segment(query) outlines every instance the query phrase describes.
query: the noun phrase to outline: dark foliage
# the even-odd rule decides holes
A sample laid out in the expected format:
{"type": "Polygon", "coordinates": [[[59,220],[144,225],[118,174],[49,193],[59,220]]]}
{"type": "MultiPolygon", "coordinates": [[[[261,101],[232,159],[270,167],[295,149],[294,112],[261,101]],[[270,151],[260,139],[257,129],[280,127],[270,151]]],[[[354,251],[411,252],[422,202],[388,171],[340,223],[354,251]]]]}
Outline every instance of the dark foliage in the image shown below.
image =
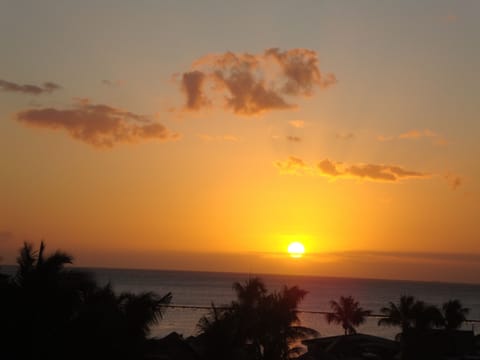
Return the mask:
{"type": "Polygon", "coordinates": [[[0,349],[0,358],[15,359],[73,359],[96,358],[136,359],[141,358],[143,347],[151,326],[161,318],[166,305],[171,301],[171,294],[161,297],[153,293],[131,294],[132,293],[115,294],[110,285],[99,287],[89,273],[73,270],[66,267],[74,259],[69,254],[58,251],[49,256],[45,256],[45,246],[42,241],[39,251],[34,251],[30,244],[24,244],[17,259],[18,269],[13,277],[0,276],[0,335],[3,345],[0,349]]]}
{"type": "Polygon", "coordinates": [[[350,334],[355,334],[356,332],[355,327],[359,326],[365,322],[367,316],[371,314],[371,310],[365,310],[359,306],[359,302],[355,300],[352,296],[345,297],[341,296],[338,302],[333,300],[329,302],[332,310],[332,313],[327,313],[325,317],[328,323],[332,323],[341,324],[344,330],[345,335],[350,334]]]}
{"type": "Polygon", "coordinates": [[[218,308],[213,305],[208,314],[200,319],[198,326],[205,344],[207,358],[212,359],[236,359],[234,358],[277,360],[287,359],[300,350],[293,345],[298,340],[317,335],[315,330],[299,326],[298,311],[298,305],[307,292],[295,286],[290,288],[285,286],[281,291],[269,293],[261,280],[257,278],[249,279],[245,284],[235,283],[233,287],[237,294],[237,299],[229,307],[218,308]]]}

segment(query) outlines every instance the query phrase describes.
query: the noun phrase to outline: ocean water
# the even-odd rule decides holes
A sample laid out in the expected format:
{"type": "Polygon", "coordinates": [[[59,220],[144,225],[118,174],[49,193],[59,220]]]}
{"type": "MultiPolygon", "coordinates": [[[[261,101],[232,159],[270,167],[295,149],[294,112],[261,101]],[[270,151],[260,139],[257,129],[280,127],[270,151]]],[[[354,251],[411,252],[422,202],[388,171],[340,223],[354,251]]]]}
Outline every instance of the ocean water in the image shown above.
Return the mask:
{"type": "MultiPolygon", "coordinates": [[[[298,308],[303,311],[330,311],[329,300],[336,300],[341,296],[351,295],[360,302],[360,306],[378,314],[381,307],[386,306],[390,300],[396,302],[400,296],[406,294],[432,304],[439,305],[451,299],[460,299],[463,305],[471,309],[468,319],[480,319],[480,285],[431,282],[400,281],[365,279],[356,279],[305,276],[259,275],[269,290],[277,290],[284,286],[297,286],[309,292],[298,308]]],[[[253,275],[233,273],[219,273],[176,271],[109,269],[87,269],[93,272],[100,284],[111,283],[116,291],[154,291],[161,295],[172,292],[172,304],[186,306],[209,306],[213,302],[217,306],[229,304],[236,297],[231,285],[235,282],[243,282],[253,275]]],[[[168,308],[163,319],[152,331],[152,336],[161,337],[173,331],[188,336],[197,334],[197,323],[207,310],[197,309],[168,308]]],[[[301,325],[316,329],[323,336],[342,334],[343,329],[339,325],[327,324],[322,314],[300,313],[301,325]]],[[[400,331],[396,328],[377,326],[378,319],[371,317],[358,330],[359,332],[392,338],[400,331]]],[[[480,323],[465,323],[465,329],[473,329],[476,333],[480,333],[480,323]]]]}

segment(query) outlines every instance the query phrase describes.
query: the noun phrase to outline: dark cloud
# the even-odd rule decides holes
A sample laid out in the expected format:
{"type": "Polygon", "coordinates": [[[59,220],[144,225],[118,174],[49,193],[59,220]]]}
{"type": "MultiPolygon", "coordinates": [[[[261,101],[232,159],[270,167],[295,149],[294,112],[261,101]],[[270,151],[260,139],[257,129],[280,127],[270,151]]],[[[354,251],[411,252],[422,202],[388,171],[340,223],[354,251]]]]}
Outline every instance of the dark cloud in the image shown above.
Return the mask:
{"type": "Polygon", "coordinates": [[[455,190],[463,184],[463,178],[457,175],[451,173],[447,173],[444,177],[445,179],[452,189],[453,190],[455,190]]]}
{"type": "Polygon", "coordinates": [[[52,82],[46,82],[41,86],[34,85],[28,84],[19,84],[3,80],[0,79],[0,89],[7,92],[17,92],[34,95],[39,95],[45,93],[50,93],[61,88],[59,85],[52,82]]]}
{"type": "Polygon", "coordinates": [[[187,72],[182,75],[182,90],[186,96],[187,100],[186,105],[187,110],[197,110],[209,104],[210,102],[206,97],[203,91],[203,88],[206,76],[203,72],[199,71],[190,71],[192,72],[187,72]]]}
{"type": "Polygon", "coordinates": [[[300,137],[296,136],[286,136],[286,138],[288,141],[295,142],[301,142],[302,139],[300,137]]]}
{"type": "Polygon", "coordinates": [[[58,109],[52,108],[30,109],[16,113],[16,120],[27,126],[41,128],[66,131],[71,137],[99,148],[109,148],[121,143],[137,143],[146,140],[157,140],[164,141],[178,138],[178,134],[171,132],[162,124],[151,121],[148,117],[101,104],[92,104],[87,100],[81,100],[69,109],[58,109]]]}
{"type": "Polygon", "coordinates": [[[320,162],[317,165],[320,171],[324,174],[326,174],[332,176],[338,176],[342,174],[337,170],[337,166],[331,161],[327,159],[325,159],[320,162]]]}
{"type": "Polygon", "coordinates": [[[268,49],[260,54],[238,53],[229,52],[222,54],[207,55],[194,62],[191,70],[184,73],[181,78],[182,89],[186,97],[185,109],[195,111],[213,103],[211,97],[216,94],[224,98],[226,107],[235,113],[246,115],[254,115],[265,111],[287,109],[297,106],[288,101],[286,97],[311,96],[317,87],[325,88],[336,83],[336,77],[332,74],[323,75],[320,71],[316,52],[306,49],[295,49],[284,51],[277,49],[268,49]]]}
{"type": "Polygon", "coordinates": [[[314,50],[298,48],[281,52],[278,48],[273,48],[265,50],[265,54],[274,58],[278,63],[282,69],[286,80],[282,90],[283,94],[294,95],[304,95],[308,96],[312,95],[315,87],[319,86],[323,88],[329,87],[337,82],[335,75],[331,74],[324,75],[320,72],[317,54],[314,50]]]}
{"type": "Polygon", "coordinates": [[[345,175],[373,180],[384,181],[397,181],[402,179],[413,178],[422,178],[429,177],[429,175],[423,173],[412,171],[407,170],[402,168],[398,166],[384,165],[368,164],[361,164],[357,165],[353,165],[346,168],[344,172],[345,175]]]}
{"type": "Polygon", "coordinates": [[[332,178],[348,178],[369,180],[373,181],[396,182],[403,180],[412,178],[423,179],[431,177],[430,174],[408,170],[396,165],[358,164],[350,165],[325,159],[319,162],[316,166],[305,163],[301,158],[290,157],[284,161],[276,161],[275,166],[285,173],[304,175],[306,174],[311,175],[324,176],[332,178]]]}

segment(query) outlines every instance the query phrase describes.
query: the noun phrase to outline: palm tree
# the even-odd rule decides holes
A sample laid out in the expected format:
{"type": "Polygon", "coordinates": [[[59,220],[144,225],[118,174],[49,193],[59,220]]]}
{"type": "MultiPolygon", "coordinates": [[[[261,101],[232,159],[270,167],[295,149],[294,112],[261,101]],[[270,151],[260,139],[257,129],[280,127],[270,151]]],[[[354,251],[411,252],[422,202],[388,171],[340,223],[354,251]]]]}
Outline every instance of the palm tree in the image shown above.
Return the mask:
{"type": "Polygon", "coordinates": [[[12,310],[15,314],[16,319],[13,332],[18,331],[23,334],[22,345],[19,351],[29,358],[34,352],[41,357],[54,358],[53,353],[60,353],[59,347],[64,343],[64,339],[68,336],[65,331],[76,314],[79,307],[82,303],[84,293],[95,287],[95,283],[88,273],[67,269],[65,265],[72,264],[73,257],[65,252],[57,251],[49,256],[45,256],[45,245],[43,240],[38,251],[34,251],[32,245],[25,243],[17,259],[18,267],[16,274],[12,277],[12,291],[15,295],[16,301],[12,310]]]}
{"type": "Polygon", "coordinates": [[[295,286],[291,287],[284,286],[281,291],[272,293],[265,297],[261,311],[261,323],[257,330],[257,336],[260,340],[263,350],[263,359],[267,360],[288,359],[292,356],[301,352],[301,348],[291,346],[300,339],[304,339],[310,337],[318,336],[318,332],[310,328],[300,326],[300,321],[298,317],[298,306],[308,292],[295,286]]]}
{"type": "Polygon", "coordinates": [[[162,297],[152,292],[147,292],[138,294],[124,293],[117,295],[109,284],[100,288],[89,273],[68,269],[66,265],[71,264],[74,257],[58,250],[50,256],[45,256],[45,244],[42,242],[38,251],[34,251],[32,245],[25,243],[17,260],[19,269],[9,282],[0,281],[1,288],[5,287],[6,291],[0,298],[2,309],[0,313],[1,326],[0,333],[6,344],[6,353],[16,354],[12,358],[30,359],[35,357],[55,360],[64,358],[81,359],[91,357],[92,352],[106,358],[141,358],[144,344],[150,328],[162,318],[165,308],[172,298],[170,293],[162,297]]]}
{"type": "Polygon", "coordinates": [[[441,312],[436,306],[427,304],[425,302],[416,299],[412,296],[402,295],[398,303],[389,302],[388,307],[384,307],[379,311],[385,316],[378,321],[378,325],[391,326],[397,326],[401,328],[401,332],[397,336],[397,340],[402,339],[402,334],[406,334],[409,330],[414,329],[418,331],[422,331],[441,326],[443,322],[443,318],[441,312]]]}
{"type": "Polygon", "coordinates": [[[333,312],[325,314],[326,319],[329,324],[332,323],[341,324],[345,332],[345,335],[350,334],[355,334],[356,332],[355,327],[360,325],[364,323],[367,317],[371,314],[371,310],[365,310],[359,306],[359,302],[355,300],[352,296],[345,297],[341,296],[338,302],[333,300],[329,302],[333,312]]]}
{"type": "Polygon", "coordinates": [[[460,328],[462,324],[466,321],[466,317],[469,312],[469,308],[463,307],[460,300],[454,299],[456,300],[450,300],[443,304],[442,308],[443,312],[444,321],[444,325],[447,330],[454,330],[460,328]]]}
{"type": "Polygon", "coordinates": [[[125,318],[127,327],[132,337],[143,340],[149,335],[151,327],[159,322],[163,318],[166,307],[165,306],[170,304],[173,295],[170,292],[162,297],[153,292],[143,292],[139,294],[135,294],[128,292],[126,292],[119,295],[119,306],[125,318]]]}
{"type": "Polygon", "coordinates": [[[403,333],[414,325],[416,299],[412,296],[402,295],[398,303],[389,302],[389,306],[381,308],[380,312],[385,316],[378,321],[378,325],[389,326],[399,326],[403,333]]]}
{"type": "Polygon", "coordinates": [[[227,308],[218,308],[213,305],[208,314],[200,319],[198,326],[205,339],[209,358],[219,359],[232,358],[234,352],[245,352],[249,347],[251,358],[269,360],[282,360],[290,358],[291,353],[299,349],[291,348],[294,341],[318,334],[315,330],[299,326],[298,311],[298,305],[307,292],[297,287],[285,287],[279,292],[268,293],[265,284],[258,278],[248,279],[245,284],[235,283],[233,287],[237,294],[237,300],[232,302],[231,306],[227,308]]]}
{"type": "Polygon", "coordinates": [[[437,306],[424,303],[423,301],[417,301],[413,308],[413,315],[414,327],[416,330],[423,331],[442,326],[443,322],[443,317],[441,312],[437,306]]]}

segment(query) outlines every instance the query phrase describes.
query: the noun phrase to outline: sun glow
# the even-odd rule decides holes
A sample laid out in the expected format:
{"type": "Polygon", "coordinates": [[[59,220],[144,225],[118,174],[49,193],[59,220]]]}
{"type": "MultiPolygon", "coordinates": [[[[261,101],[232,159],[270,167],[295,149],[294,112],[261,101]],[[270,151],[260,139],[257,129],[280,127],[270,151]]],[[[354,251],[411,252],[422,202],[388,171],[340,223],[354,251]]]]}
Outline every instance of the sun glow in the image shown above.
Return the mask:
{"type": "Polygon", "coordinates": [[[299,258],[303,256],[305,252],[305,248],[303,244],[299,242],[293,242],[288,245],[288,249],[287,250],[291,257],[295,258],[299,258]]]}

